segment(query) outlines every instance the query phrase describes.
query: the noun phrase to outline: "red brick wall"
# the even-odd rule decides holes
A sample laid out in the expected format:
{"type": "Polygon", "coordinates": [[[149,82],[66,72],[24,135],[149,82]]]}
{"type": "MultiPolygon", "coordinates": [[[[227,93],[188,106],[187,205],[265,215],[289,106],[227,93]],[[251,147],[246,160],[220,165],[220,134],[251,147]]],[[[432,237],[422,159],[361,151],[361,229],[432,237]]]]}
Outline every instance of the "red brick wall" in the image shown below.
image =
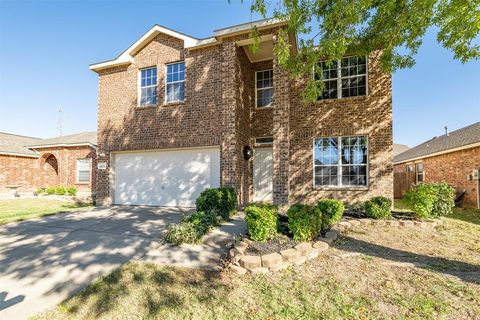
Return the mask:
{"type": "MultiPolygon", "coordinates": [[[[274,200],[278,203],[301,201],[313,202],[322,197],[333,197],[347,200],[364,199],[374,195],[393,196],[392,159],[392,122],[391,77],[380,70],[376,55],[369,58],[369,95],[365,97],[351,98],[313,103],[305,103],[300,95],[305,86],[305,81],[290,80],[285,72],[272,60],[253,64],[248,61],[242,48],[238,48],[235,42],[249,37],[245,34],[224,39],[221,44],[207,48],[190,51],[185,50],[180,40],[161,34],[134,57],[131,65],[103,70],[99,75],[98,143],[100,152],[106,155],[102,158],[110,167],[110,153],[116,151],[221,145],[221,184],[234,186],[239,194],[240,204],[250,201],[252,194],[252,161],[246,162],[243,158],[242,150],[245,145],[253,146],[255,137],[272,135],[274,139],[274,200]],[[370,183],[368,188],[359,190],[353,189],[330,190],[313,188],[312,150],[314,137],[328,135],[347,135],[364,134],[369,135],[370,183]],[[186,68],[185,103],[163,104],[164,64],[185,58],[186,68]],[[155,65],[158,71],[158,106],[142,108],[137,107],[138,68],[155,65]],[[254,71],[274,68],[274,101],[272,108],[255,110],[254,71]]],[[[98,193],[101,203],[110,204],[110,170],[103,170],[98,173],[98,193]]],[[[276,33],[272,30],[261,33],[276,33]]]]}
{"type": "Polygon", "coordinates": [[[0,188],[0,192],[10,192],[6,186],[11,185],[20,185],[19,192],[33,192],[36,188],[61,185],[68,186],[76,186],[79,193],[90,194],[95,190],[96,162],[96,153],[94,148],[83,146],[79,147],[57,148],[46,148],[37,150],[40,154],[40,158],[32,158],[12,156],[0,155],[0,188]],[[77,183],[76,176],[76,159],[92,158],[92,175],[90,183],[77,183]]]}
{"type": "MultiPolygon", "coordinates": [[[[467,193],[463,205],[465,207],[477,207],[477,201],[476,191],[477,181],[470,181],[466,178],[471,174],[472,170],[480,168],[480,147],[476,147],[474,148],[466,149],[426,158],[421,160],[424,164],[424,176],[425,182],[446,182],[460,192],[465,189],[467,193]]],[[[407,163],[395,164],[395,172],[405,172],[407,163]]]]}

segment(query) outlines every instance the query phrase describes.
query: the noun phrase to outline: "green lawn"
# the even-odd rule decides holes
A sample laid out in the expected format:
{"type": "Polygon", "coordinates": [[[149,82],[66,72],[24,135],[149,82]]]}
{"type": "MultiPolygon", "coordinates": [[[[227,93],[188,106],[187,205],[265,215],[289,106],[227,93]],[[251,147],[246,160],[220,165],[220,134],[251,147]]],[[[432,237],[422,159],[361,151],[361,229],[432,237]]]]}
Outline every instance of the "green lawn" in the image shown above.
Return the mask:
{"type": "Polygon", "coordinates": [[[21,198],[15,198],[17,199],[0,200],[0,225],[16,221],[26,220],[47,215],[55,214],[61,212],[72,211],[82,209],[88,209],[93,207],[88,204],[62,202],[54,199],[34,198],[23,199],[21,198]]]}
{"type": "Polygon", "coordinates": [[[275,274],[237,277],[227,272],[218,273],[161,266],[135,261],[126,264],[109,275],[98,279],[86,289],[36,318],[43,319],[389,319],[480,319],[480,225],[478,221],[480,210],[455,210],[455,215],[444,219],[444,224],[435,229],[397,228],[386,226],[360,226],[343,235],[332,247],[318,258],[300,266],[275,274]]]}

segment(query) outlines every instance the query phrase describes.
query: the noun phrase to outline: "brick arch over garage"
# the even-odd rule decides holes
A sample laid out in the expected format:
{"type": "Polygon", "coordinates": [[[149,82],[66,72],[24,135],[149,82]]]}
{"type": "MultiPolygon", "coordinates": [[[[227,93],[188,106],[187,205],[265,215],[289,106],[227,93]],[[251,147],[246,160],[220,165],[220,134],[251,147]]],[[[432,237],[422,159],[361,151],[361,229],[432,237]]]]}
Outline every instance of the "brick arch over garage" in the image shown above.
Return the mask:
{"type": "Polygon", "coordinates": [[[39,186],[42,187],[54,186],[59,184],[59,162],[57,157],[52,153],[44,153],[39,160],[39,186]]]}

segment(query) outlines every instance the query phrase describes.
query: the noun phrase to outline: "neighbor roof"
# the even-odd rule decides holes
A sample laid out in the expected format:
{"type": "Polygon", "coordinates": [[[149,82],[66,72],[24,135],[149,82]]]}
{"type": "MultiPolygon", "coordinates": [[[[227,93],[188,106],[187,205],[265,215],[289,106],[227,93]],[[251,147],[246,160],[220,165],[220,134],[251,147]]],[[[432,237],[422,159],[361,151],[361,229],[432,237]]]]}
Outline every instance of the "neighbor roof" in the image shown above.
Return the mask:
{"type": "Polygon", "coordinates": [[[215,30],[212,37],[201,39],[196,38],[160,25],[156,24],[139,39],[128,48],[115,59],[101,62],[90,65],[90,70],[97,71],[97,72],[107,68],[118,66],[131,64],[133,61],[133,56],[141,50],[144,46],[155,38],[158,34],[163,33],[184,41],[184,47],[188,49],[198,48],[217,44],[221,42],[223,37],[247,32],[253,28],[257,28],[259,30],[279,25],[284,25],[288,21],[274,18],[269,18],[215,30]]]}
{"type": "Polygon", "coordinates": [[[38,156],[36,152],[26,147],[26,145],[34,144],[42,140],[39,138],[19,135],[1,132],[0,133],[0,154],[22,155],[23,156],[37,157],[38,156]]]}
{"type": "Polygon", "coordinates": [[[438,137],[435,137],[394,157],[394,163],[399,163],[431,156],[436,154],[449,152],[455,149],[472,147],[476,145],[480,145],[480,122],[478,122],[468,126],[438,137]]]}
{"type": "Polygon", "coordinates": [[[393,144],[393,155],[394,157],[399,154],[404,152],[410,148],[407,145],[403,144],[393,144]]]}
{"type": "Polygon", "coordinates": [[[39,140],[32,144],[27,146],[30,148],[36,148],[58,146],[69,146],[82,145],[86,145],[97,146],[97,135],[95,131],[93,132],[85,132],[69,135],[62,136],[46,139],[39,140]]]}

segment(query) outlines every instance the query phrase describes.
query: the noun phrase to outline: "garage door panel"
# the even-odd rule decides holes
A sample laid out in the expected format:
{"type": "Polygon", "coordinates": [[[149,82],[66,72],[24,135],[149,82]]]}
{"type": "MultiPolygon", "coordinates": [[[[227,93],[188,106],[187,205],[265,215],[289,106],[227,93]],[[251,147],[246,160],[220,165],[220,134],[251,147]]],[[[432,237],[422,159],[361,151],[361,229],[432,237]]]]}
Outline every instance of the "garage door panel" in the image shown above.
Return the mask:
{"type": "Polygon", "coordinates": [[[218,148],[211,148],[207,149],[194,149],[170,151],[115,154],[115,187],[114,200],[116,204],[152,205],[165,206],[194,206],[195,200],[202,191],[209,187],[218,187],[220,183],[220,157],[218,148]]]}

